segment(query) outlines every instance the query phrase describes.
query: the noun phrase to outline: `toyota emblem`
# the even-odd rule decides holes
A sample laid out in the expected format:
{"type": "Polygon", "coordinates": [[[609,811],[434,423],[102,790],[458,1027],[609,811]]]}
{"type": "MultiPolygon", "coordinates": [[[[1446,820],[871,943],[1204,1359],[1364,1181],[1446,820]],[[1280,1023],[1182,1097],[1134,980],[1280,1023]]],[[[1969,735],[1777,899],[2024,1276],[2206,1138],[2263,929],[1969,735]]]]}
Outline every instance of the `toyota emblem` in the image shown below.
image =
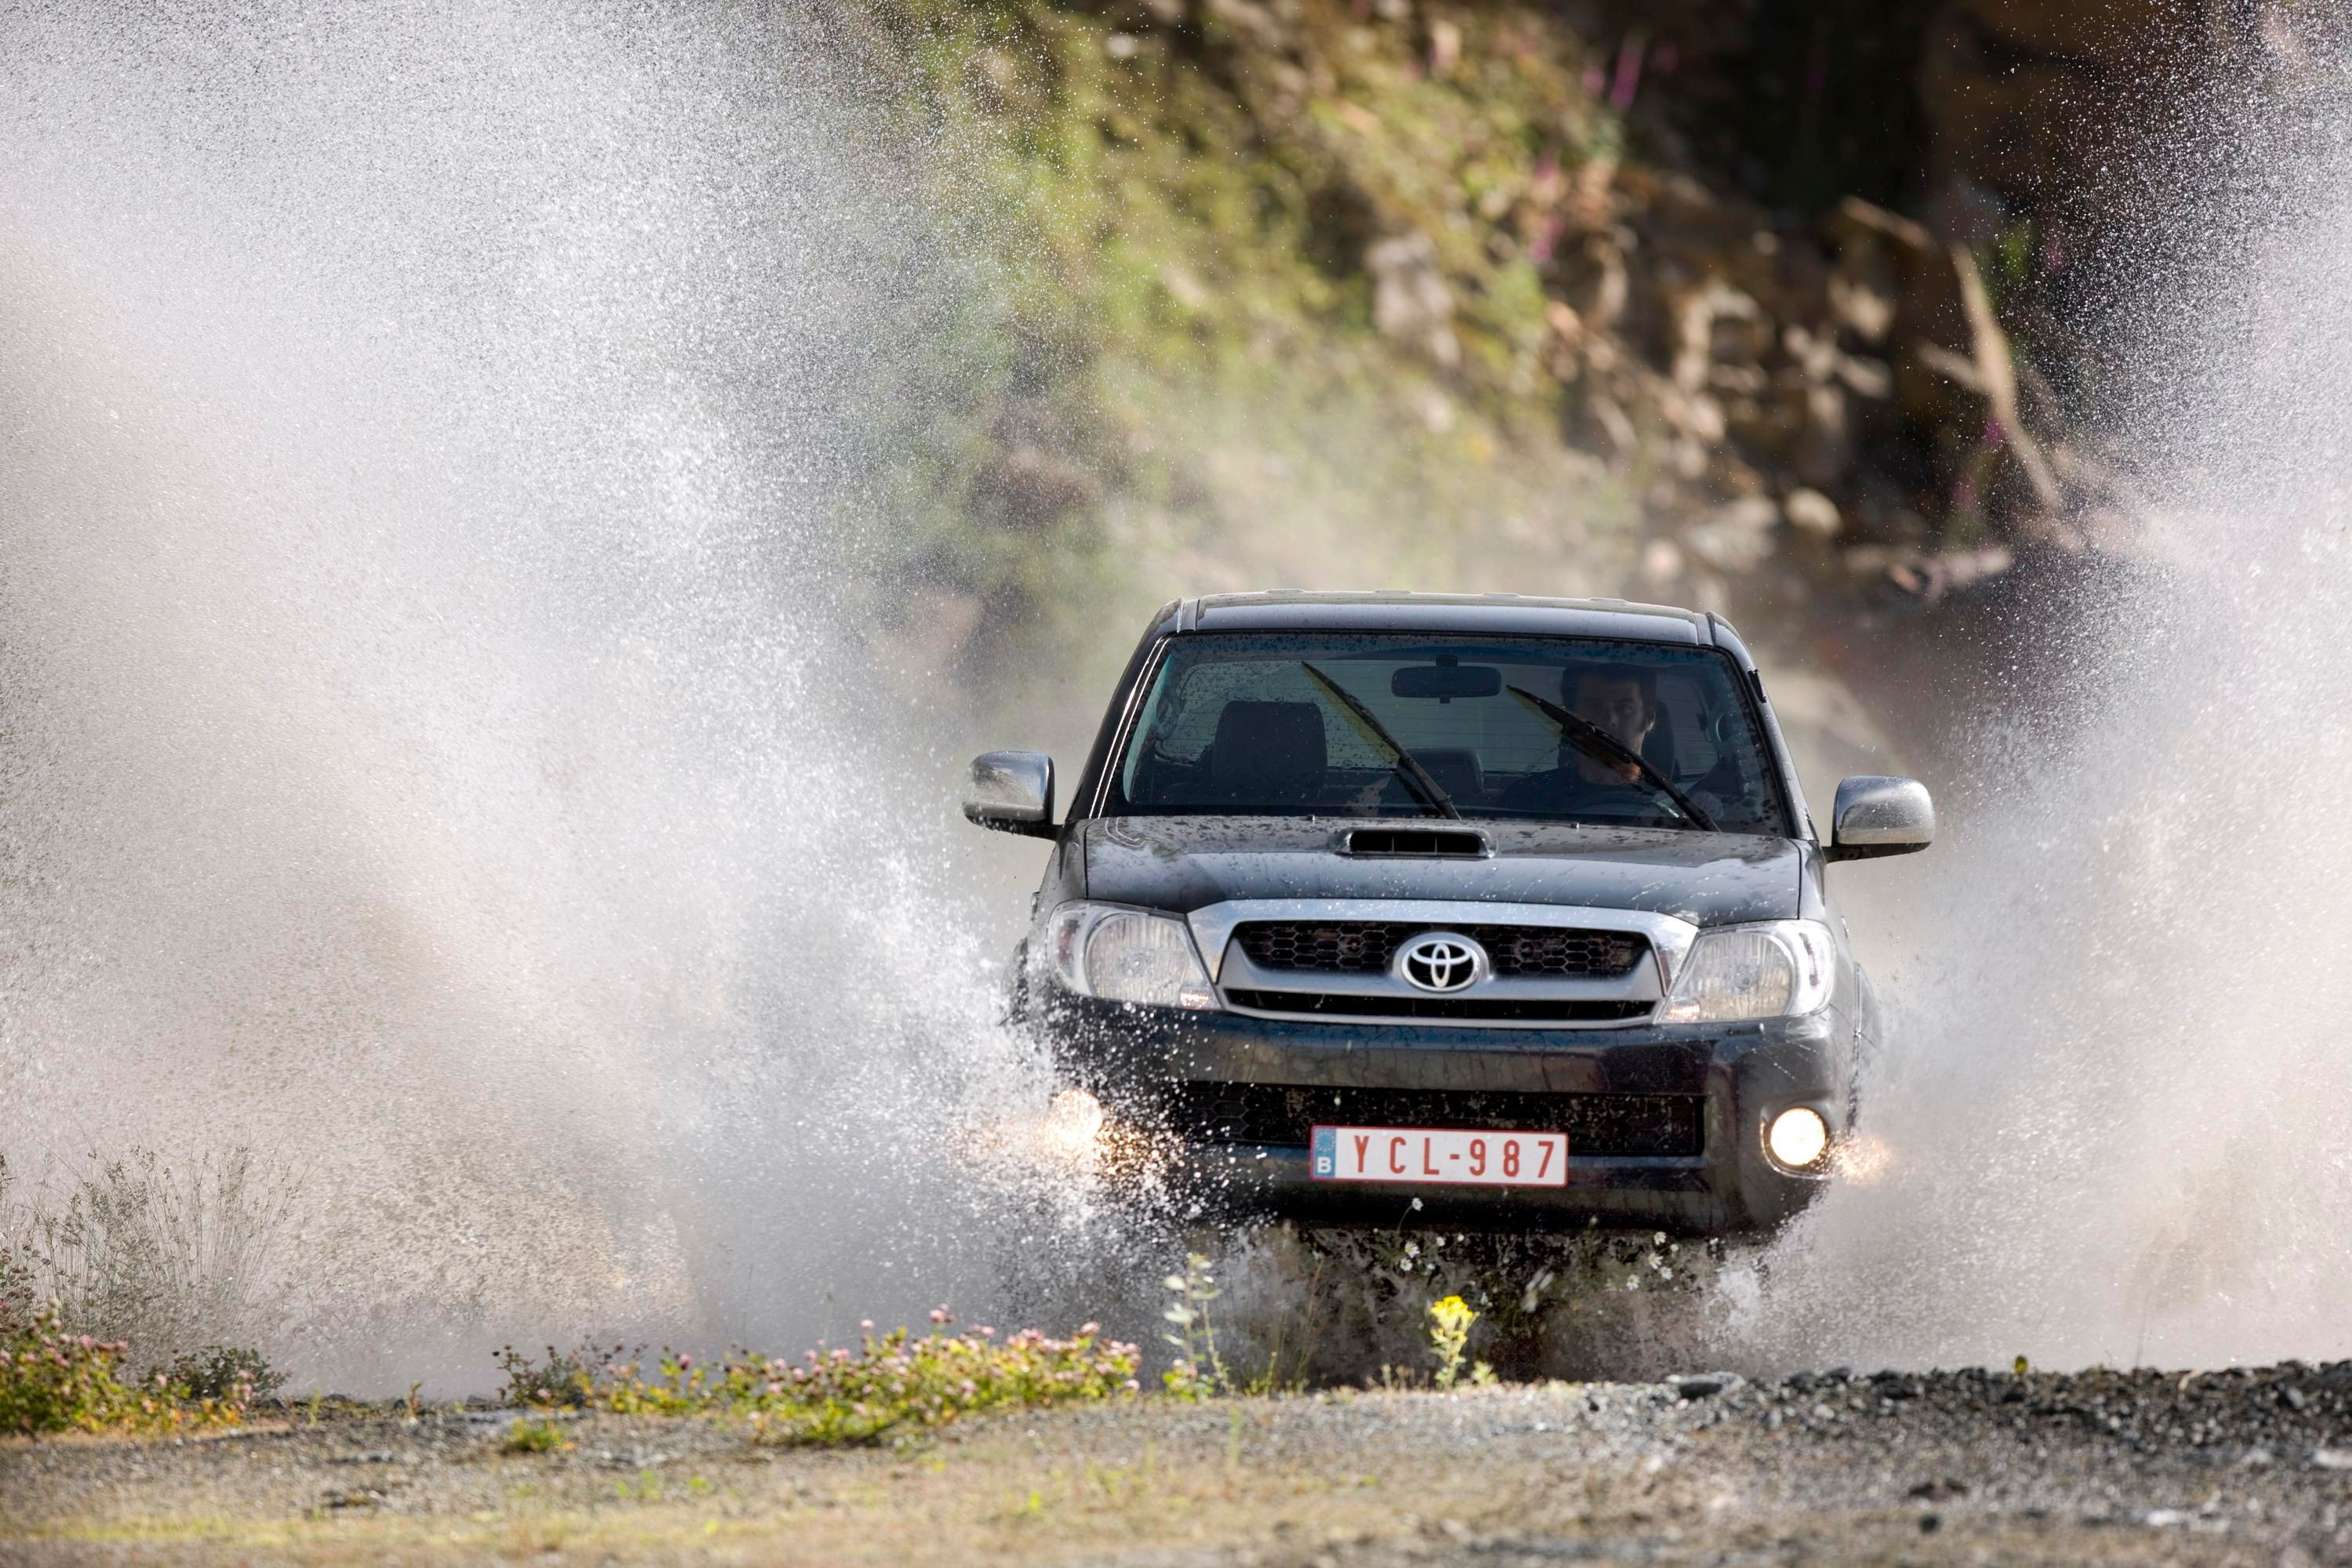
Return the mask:
{"type": "Polygon", "coordinates": [[[1486,952],[1473,939],[1447,931],[1430,931],[1412,938],[1400,948],[1396,963],[1397,973],[1409,984],[1425,992],[1452,993],[1468,987],[1485,975],[1488,965],[1486,952]]]}

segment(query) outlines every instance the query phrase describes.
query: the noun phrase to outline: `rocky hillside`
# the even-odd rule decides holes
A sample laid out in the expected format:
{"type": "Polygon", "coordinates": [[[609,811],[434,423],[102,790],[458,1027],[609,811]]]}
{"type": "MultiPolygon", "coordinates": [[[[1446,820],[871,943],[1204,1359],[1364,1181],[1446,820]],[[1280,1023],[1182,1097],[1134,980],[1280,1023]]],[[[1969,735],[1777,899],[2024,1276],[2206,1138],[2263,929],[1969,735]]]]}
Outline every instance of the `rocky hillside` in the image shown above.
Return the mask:
{"type": "Polygon", "coordinates": [[[1859,595],[1920,604],[1998,577],[2021,558],[2105,549],[2126,531],[2131,500],[2094,439],[2102,262],[2136,211],[2147,83],[2189,90],[2233,71],[2294,71],[2315,47],[2314,6],[2172,0],[1836,0],[1445,4],[1445,0],[894,1],[841,21],[843,47],[877,62],[935,135],[997,264],[994,369],[955,411],[967,437],[894,520],[889,563],[932,585],[911,633],[924,659],[982,670],[1007,636],[1154,601],[1169,591],[1281,583],[1632,593],[1701,605],[1832,606],[1859,595]]]}

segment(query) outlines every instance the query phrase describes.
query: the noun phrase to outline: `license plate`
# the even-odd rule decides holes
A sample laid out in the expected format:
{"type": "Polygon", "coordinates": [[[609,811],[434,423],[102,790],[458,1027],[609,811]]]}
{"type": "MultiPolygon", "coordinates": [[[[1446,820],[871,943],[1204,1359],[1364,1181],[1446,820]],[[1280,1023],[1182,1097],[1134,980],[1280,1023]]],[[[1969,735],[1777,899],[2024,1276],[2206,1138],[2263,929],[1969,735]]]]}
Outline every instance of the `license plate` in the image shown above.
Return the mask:
{"type": "Polygon", "coordinates": [[[1437,1129],[1316,1126],[1312,1132],[1310,1173],[1317,1180],[1398,1184],[1559,1187],[1567,1184],[1568,1142],[1564,1132],[1502,1132],[1437,1129]]]}

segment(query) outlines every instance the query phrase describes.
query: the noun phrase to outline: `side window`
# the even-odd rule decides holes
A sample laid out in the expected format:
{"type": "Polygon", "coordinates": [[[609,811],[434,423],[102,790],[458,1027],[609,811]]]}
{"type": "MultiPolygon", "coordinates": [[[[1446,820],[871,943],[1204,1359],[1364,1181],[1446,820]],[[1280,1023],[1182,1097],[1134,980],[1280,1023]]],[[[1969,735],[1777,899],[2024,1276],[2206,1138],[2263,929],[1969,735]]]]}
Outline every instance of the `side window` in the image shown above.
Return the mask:
{"type": "Polygon", "coordinates": [[[1136,796],[1138,772],[1143,760],[1159,743],[1159,734],[1163,723],[1162,711],[1168,702],[1175,664],[1172,658],[1163,658],[1151,691],[1143,706],[1135,740],[1129,743],[1119,776],[1120,794],[1130,800],[1136,796]]]}

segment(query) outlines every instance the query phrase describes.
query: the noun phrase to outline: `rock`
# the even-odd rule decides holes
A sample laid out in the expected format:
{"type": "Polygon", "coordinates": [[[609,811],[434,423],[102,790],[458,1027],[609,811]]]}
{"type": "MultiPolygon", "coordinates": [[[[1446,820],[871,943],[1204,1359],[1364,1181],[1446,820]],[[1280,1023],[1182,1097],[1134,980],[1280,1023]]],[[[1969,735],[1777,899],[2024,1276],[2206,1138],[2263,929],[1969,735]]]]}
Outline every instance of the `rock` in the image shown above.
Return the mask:
{"type": "Polygon", "coordinates": [[[1843,480],[1853,468],[1856,451],[1856,434],[1844,388],[1833,383],[1805,386],[1800,395],[1801,409],[1798,437],[1790,454],[1794,471],[1810,485],[1832,485],[1843,480]]]}
{"type": "Polygon", "coordinates": [[[1717,363],[1751,363],[1769,353],[1773,337],[1772,322],[1752,296],[1718,279],[1711,279],[1675,304],[1676,343],[1672,375],[1676,386],[1694,393],[1706,387],[1710,369],[1717,363]]]}
{"type": "Polygon", "coordinates": [[[1459,345],[1452,326],[1455,300],[1438,267],[1434,245],[1426,235],[1415,233],[1381,239],[1368,247],[1363,263],[1374,280],[1373,321],[1377,329],[1385,335],[1418,347],[1442,367],[1452,368],[1459,361],[1459,345]]]}
{"type": "Polygon", "coordinates": [[[1712,1397],[1738,1384],[1742,1381],[1736,1374],[1726,1373],[1673,1376],[1667,1381],[1677,1394],[1685,1402],[1712,1397]]]}
{"type": "Polygon", "coordinates": [[[1746,497],[1719,507],[1685,531],[1683,542],[1688,552],[1726,576],[1744,574],[1760,566],[1772,552],[1772,531],[1780,517],[1780,508],[1767,497],[1746,497]]]}
{"type": "Polygon", "coordinates": [[[1883,269],[1856,268],[1843,268],[1832,273],[1827,283],[1827,295],[1838,325],[1873,346],[1885,341],[1892,326],[1895,310],[1895,283],[1883,269]]]}
{"type": "Polygon", "coordinates": [[[1842,529],[1842,518],[1836,503],[1819,490],[1808,487],[1790,491],[1782,503],[1783,512],[1790,526],[1804,534],[1826,541],[1834,539],[1842,529]]]}
{"type": "Polygon", "coordinates": [[[1463,38],[1460,27],[1454,22],[1433,18],[1428,25],[1429,43],[1429,73],[1433,79],[1442,79],[1451,74],[1461,57],[1463,38]]]}

